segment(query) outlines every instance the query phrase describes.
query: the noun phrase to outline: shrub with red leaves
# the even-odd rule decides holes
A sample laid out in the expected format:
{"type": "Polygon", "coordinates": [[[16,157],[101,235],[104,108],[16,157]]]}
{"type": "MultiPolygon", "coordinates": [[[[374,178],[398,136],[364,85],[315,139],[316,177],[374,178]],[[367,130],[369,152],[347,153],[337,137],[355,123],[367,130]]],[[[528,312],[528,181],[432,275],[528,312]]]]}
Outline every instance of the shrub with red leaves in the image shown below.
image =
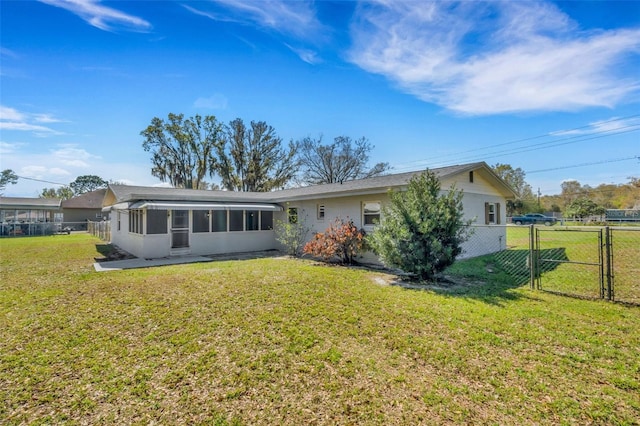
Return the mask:
{"type": "Polygon", "coordinates": [[[332,224],[322,233],[316,233],[311,241],[307,242],[303,249],[303,253],[322,258],[325,261],[329,261],[337,256],[343,263],[352,264],[357,253],[362,249],[364,242],[365,232],[357,228],[351,219],[345,220],[341,218],[336,218],[332,224]]]}

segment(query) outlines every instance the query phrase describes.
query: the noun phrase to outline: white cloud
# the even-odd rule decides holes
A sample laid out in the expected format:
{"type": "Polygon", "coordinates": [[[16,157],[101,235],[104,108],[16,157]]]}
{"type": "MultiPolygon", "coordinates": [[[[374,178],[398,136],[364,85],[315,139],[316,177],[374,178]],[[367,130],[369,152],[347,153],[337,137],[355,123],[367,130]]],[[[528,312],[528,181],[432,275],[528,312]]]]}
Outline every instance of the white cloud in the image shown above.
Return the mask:
{"type": "Polygon", "coordinates": [[[19,146],[19,144],[0,141],[0,154],[6,155],[15,152],[16,150],[19,146]]]}
{"type": "Polygon", "coordinates": [[[227,109],[228,99],[224,95],[220,94],[215,94],[209,97],[201,97],[197,99],[194,103],[194,107],[198,108],[215,109],[227,109]]]}
{"type": "MultiPolygon", "coordinates": [[[[220,22],[231,22],[246,25],[255,25],[261,29],[276,32],[286,37],[295,39],[297,43],[303,42],[316,44],[326,39],[328,33],[327,28],[318,20],[312,1],[287,1],[275,0],[258,2],[241,0],[214,0],[208,4],[198,3],[198,7],[213,7],[216,11],[197,9],[188,5],[184,5],[185,8],[195,14],[220,22]]],[[[295,53],[304,61],[311,64],[315,64],[320,62],[317,52],[308,48],[294,47],[285,43],[287,47],[295,53]]],[[[241,39],[250,46],[255,46],[245,39],[241,39]]]]}
{"type": "Polygon", "coordinates": [[[66,121],[57,118],[50,114],[33,114],[33,118],[36,122],[43,123],[55,123],[64,122],[66,121]]]}
{"type": "Polygon", "coordinates": [[[296,35],[296,37],[309,38],[323,27],[317,18],[312,2],[306,1],[291,1],[273,0],[260,2],[241,0],[212,0],[217,4],[233,14],[230,18],[229,14],[214,14],[203,12],[199,12],[212,19],[242,22],[252,22],[262,27],[271,29],[284,34],[296,35]]]}
{"type": "Polygon", "coordinates": [[[25,114],[22,113],[13,108],[8,107],[0,105],[0,121],[22,121],[26,119],[25,114]]]}
{"type": "Polygon", "coordinates": [[[65,9],[77,15],[91,25],[102,30],[109,31],[117,29],[123,29],[141,32],[146,32],[152,29],[151,24],[145,20],[106,6],[101,5],[97,0],[38,0],[44,3],[56,7],[65,9]]]}
{"type": "Polygon", "coordinates": [[[290,45],[285,43],[286,46],[297,55],[298,55],[301,60],[308,63],[313,65],[322,62],[318,55],[316,51],[310,49],[302,48],[295,48],[290,45]]]}
{"type": "Polygon", "coordinates": [[[524,111],[569,111],[591,106],[611,107],[638,92],[640,82],[636,74],[623,75],[619,63],[626,55],[640,53],[640,29],[613,30],[594,32],[579,32],[575,24],[553,4],[535,2],[466,2],[456,3],[432,2],[378,3],[361,4],[357,9],[351,29],[353,45],[349,55],[351,61],[368,71],[386,76],[403,90],[425,101],[435,103],[454,111],[469,114],[494,114],[524,111]]]}
{"type": "Polygon", "coordinates": [[[49,173],[53,175],[60,176],[69,176],[71,173],[65,169],[54,167],[49,169],[49,173]]]}
{"type": "Polygon", "coordinates": [[[636,117],[626,118],[621,118],[615,117],[610,119],[597,121],[588,124],[589,125],[574,129],[550,132],[550,135],[555,136],[577,135],[581,135],[597,133],[622,132],[640,129],[640,118],[636,117]]]}
{"type": "Polygon", "coordinates": [[[88,169],[91,165],[91,161],[98,159],[101,157],[91,154],[83,148],[79,148],[75,145],[71,144],[66,145],[62,145],[57,149],[50,151],[57,164],[83,169],[88,169]]]}
{"type": "Polygon", "coordinates": [[[24,176],[32,178],[40,179],[44,178],[47,172],[47,167],[38,165],[28,165],[20,168],[18,174],[24,176]]]}
{"type": "Polygon", "coordinates": [[[55,123],[64,121],[54,117],[50,114],[33,114],[19,111],[13,108],[0,105],[0,130],[26,131],[42,137],[53,135],[61,135],[63,133],[49,127],[33,123],[55,123]]]}

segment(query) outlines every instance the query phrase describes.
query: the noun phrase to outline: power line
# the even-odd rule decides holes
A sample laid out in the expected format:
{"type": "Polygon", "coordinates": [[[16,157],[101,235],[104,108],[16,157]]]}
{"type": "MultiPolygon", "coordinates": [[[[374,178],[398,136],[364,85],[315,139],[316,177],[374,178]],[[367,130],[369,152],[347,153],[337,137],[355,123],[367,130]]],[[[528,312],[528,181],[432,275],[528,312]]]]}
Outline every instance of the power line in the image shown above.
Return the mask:
{"type": "MultiPolygon", "coordinates": [[[[401,163],[408,166],[402,167],[394,167],[395,170],[409,170],[415,168],[409,164],[425,163],[423,162],[432,161],[428,165],[435,166],[449,164],[445,161],[437,162],[433,162],[434,159],[456,156],[456,161],[467,161],[471,159],[485,159],[489,156],[493,157],[532,151],[536,149],[541,149],[585,141],[607,136],[611,136],[640,130],[640,124],[633,124],[619,127],[612,129],[601,130],[538,143],[525,147],[516,147],[504,150],[492,152],[481,156],[475,155],[460,158],[460,155],[481,151],[538,139],[554,136],[553,132],[542,135],[515,140],[499,144],[472,149],[433,157],[429,159],[415,160],[409,162],[401,163]]],[[[604,121],[598,122],[599,125],[636,118],[640,116],[640,114],[637,114],[604,121]]],[[[593,125],[588,125],[569,129],[561,133],[567,134],[587,128],[593,127],[593,125]]]]}
{"type": "Polygon", "coordinates": [[[640,160],[640,155],[615,159],[605,160],[594,162],[575,164],[576,165],[563,166],[552,168],[542,169],[530,171],[527,171],[524,173],[529,174],[552,171],[571,168],[575,168],[579,167],[610,163],[624,161],[634,159],[640,160]]]}
{"type": "Polygon", "coordinates": [[[58,185],[65,186],[69,184],[55,182],[39,179],[21,176],[16,176],[20,179],[30,180],[40,182],[58,185]]]}
{"type": "MultiPolygon", "coordinates": [[[[584,135],[561,139],[560,140],[543,142],[526,147],[517,148],[489,153],[489,158],[493,158],[533,151],[572,144],[575,143],[598,139],[605,137],[634,132],[640,130],[640,125],[636,126],[626,126],[634,128],[622,131],[616,131],[615,133],[605,134],[599,134],[602,133],[612,132],[614,131],[600,132],[595,132],[589,135],[584,135]]],[[[464,157],[457,160],[467,161],[481,159],[484,157],[473,156],[469,157],[464,157]]],[[[619,128],[619,130],[624,128],[619,128]]]]}

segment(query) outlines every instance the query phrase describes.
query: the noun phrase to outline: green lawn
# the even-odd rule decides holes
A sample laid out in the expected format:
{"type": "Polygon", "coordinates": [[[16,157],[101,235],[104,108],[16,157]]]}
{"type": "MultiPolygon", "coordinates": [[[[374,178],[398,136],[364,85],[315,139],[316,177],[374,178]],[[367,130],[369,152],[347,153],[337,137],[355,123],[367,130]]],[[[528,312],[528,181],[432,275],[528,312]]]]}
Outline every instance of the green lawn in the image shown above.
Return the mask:
{"type": "Polygon", "coordinates": [[[226,261],[104,273],[93,272],[93,258],[100,256],[100,241],[85,235],[0,239],[0,424],[18,424],[326,424],[638,424],[640,414],[640,308],[562,297],[523,288],[478,260],[487,284],[469,285],[457,290],[411,290],[381,283],[394,278],[378,272],[321,265],[308,261],[273,258],[242,261],[226,261]]]}

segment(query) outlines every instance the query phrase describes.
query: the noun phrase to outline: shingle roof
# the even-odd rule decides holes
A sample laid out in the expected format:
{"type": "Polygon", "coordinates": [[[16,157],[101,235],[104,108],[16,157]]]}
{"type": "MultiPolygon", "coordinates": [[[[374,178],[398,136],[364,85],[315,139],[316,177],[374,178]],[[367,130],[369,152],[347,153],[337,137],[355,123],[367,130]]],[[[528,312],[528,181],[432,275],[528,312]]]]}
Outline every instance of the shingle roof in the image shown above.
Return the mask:
{"type": "Polygon", "coordinates": [[[34,198],[12,197],[0,197],[0,208],[25,209],[58,209],[60,206],[61,200],[57,198],[34,198]]]}
{"type": "Polygon", "coordinates": [[[218,201],[253,202],[257,201],[261,202],[270,201],[272,193],[243,192],[225,191],[201,190],[160,187],[131,186],[125,185],[110,185],[109,188],[115,196],[116,202],[120,202],[138,200],[162,200],[167,201],[184,200],[210,202],[218,201]]]}
{"type": "MultiPolygon", "coordinates": [[[[273,193],[275,201],[307,199],[325,195],[338,196],[342,195],[345,196],[365,193],[380,192],[385,192],[393,188],[401,188],[407,186],[411,178],[425,172],[423,170],[394,174],[384,175],[370,178],[347,181],[342,183],[338,183],[318,185],[296,188],[286,189],[273,193]]],[[[484,162],[461,165],[458,165],[433,169],[430,170],[440,179],[459,174],[485,166],[484,162]]]]}
{"type": "Polygon", "coordinates": [[[72,208],[76,209],[80,208],[85,209],[100,209],[107,189],[104,188],[89,192],[88,192],[72,198],[65,200],[61,202],[61,208],[72,208]]]}
{"type": "MultiPolygon", "coordinates": [[[[413,176],[419,175],[422,171],[409,172],[348,181],[341,183],[326,184],[279,190],[270,192],[240,192],[182,189],[159,187],[151,187],[116,185],[108,186],[115,198],[115,203],[137,200],[184,200],[212,202],[210,201],[259,202],[276,203],[295,200],[310,199],[326,196],[336,197],[370,193],[376,193],[385,192],[393,188],[398,189],[406,186],[413,176]]],[[[488,165],[483,162],[474,163],[431,169],[440,180],[473,170],[484,169],[506,193],[515,195],[510,187],[494,174],[488,165]]]]}

